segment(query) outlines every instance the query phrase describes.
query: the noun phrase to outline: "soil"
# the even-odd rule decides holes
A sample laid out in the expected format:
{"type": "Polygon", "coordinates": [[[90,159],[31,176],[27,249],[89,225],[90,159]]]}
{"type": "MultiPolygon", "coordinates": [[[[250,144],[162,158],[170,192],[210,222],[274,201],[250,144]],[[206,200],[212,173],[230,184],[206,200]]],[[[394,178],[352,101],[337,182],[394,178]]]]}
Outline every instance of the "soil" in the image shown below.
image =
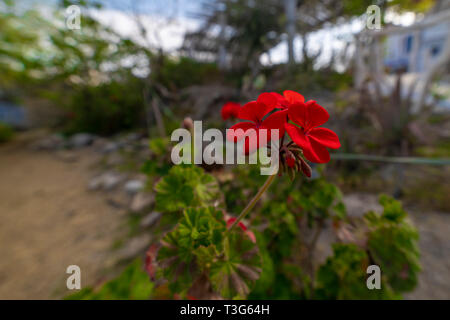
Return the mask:
{"type": "Polygon", "coordinates": [[[30,136],[25,134],[17,137],[14,141],[0,147],[0,299],[58,299],[71,292],[66,287],[67,274],[66,270],[69,265],[78,265],[81,270],[81,286],[93,285],[102,279],[105,270],[113,265],[112,243],[122,232],[124,217],[120,210],[108,205],[102,197],[95,193],[88,191],[86,186],[92,174],[92,167],[98,160],[98,155],[88,148],[76,151],[76,155],[67,151],[53,152],[34,151],[29,148],[30,136]]]}

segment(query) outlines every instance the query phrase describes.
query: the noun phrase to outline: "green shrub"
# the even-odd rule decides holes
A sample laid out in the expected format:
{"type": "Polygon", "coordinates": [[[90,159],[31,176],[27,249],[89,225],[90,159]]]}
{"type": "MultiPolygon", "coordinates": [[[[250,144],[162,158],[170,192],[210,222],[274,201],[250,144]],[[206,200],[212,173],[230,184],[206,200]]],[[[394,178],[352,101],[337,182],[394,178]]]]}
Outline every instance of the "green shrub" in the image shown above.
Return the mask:
{"type": "Polygon", "coordinates": [[[104,135],[108,135],[145,125],[145,116],[142,89],[142,84],[140,80],[131,78],[128,82],[117,82],[115,81],[97,86],[81,86],[74,89],[74,93],[68,96],[67,101],[65,106],[68,111],[68,116],[66,120],[66,133],[85,132],[94,133],[104,135]]]}
{"type": "Polygon", "coordinates": [[[159,72],[154,72],[154,80],[168,88],[175,90],[187,87],[191,85],[196,85],[205,83],[209,83],[213,80],[220,78],[220,72],[214,63],[203,63],[184,57],[183,57],[178,60],[168,58],[164,58],[162,67],[160,67],[159,72]]]}
{"type": "Polygon", "coordinates": [[[84,288],[78,292],[65,297],[66,300],[130,300],[128,299],[137,300],[142,300],[149,299],[152,293],[153,288],[153,284],[149,279],[147,272],[145,272],[141,259],[137,259],[129,265],[118,277],[103,284],[99,290],[96,290],[91,287],[84,288]]]}
{"type": "Polygon", "coordinates": [[[6,124],[0,123],[0,143],[3,143],[8,141],[11,140],[14,134],[14,132],[12,128],[6,124]]]}

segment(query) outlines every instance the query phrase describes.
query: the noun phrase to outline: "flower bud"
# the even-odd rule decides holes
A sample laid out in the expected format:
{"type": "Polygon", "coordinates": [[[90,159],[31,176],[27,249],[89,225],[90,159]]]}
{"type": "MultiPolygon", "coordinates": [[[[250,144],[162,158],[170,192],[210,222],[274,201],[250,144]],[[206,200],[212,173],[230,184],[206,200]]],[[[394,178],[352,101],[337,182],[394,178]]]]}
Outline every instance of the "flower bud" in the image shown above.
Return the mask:
{"type": "Polygon", "coordinates": [[[287,151],[286,156],[286,163],[288,167],[293,168],[294,168],[296,164],[296,160],[294,156],[291,152],[287,151]]]}
{"type": "Polygon", "coordinates": [[[192,131],[194,127],[193,121],[192,118],[188,117],[184,118],[184,119],[182,123],[182,127],[189,130],[190,131],[192,131]]]}
{"type": "Polygon", "coordinates": [[[300,159],[301,165],[301,169],[304,175],[308,177],[309,178],[311,177],[312,171],[311,167],[301,158],[300,159]]]}

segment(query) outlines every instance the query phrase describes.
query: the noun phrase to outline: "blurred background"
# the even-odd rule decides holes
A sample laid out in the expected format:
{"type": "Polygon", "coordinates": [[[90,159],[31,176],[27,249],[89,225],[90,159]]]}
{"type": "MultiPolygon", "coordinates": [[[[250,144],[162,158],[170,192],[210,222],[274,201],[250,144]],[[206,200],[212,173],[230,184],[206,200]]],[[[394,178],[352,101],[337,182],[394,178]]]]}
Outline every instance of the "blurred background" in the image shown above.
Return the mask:
{"type": "Polygon", "coordinates": [[[152,210],[153,198],[148,170],[159,173],[164,146],[158,138],[165,137],[180,126],[185,117],[203,121],[204,126],[224,129],[234,123],[221,119],[221,107],[228,101],[243,103],[254,100],[260,92],[294,90],[322,105],[331,115],[329,125],[340,137],[342,148],[333,152],[324,176],[342,189],[348,214],[357,216],[371,209],[379,211],[378,194],[385,193],[402,201],[419,231],[422,269],[417,287],[405,298],[442,299],[450,298],[450,86],[450,0],[114,0],[110,1],[2,0],[0,7],[0,298],[57,299],[70,293],[65,286],[67,265],[79,265],[82,271],[82,286],[98,286],[122,270],[125,264],[145,251],[152,239],[149,229],[161,215],[152,210]]]}

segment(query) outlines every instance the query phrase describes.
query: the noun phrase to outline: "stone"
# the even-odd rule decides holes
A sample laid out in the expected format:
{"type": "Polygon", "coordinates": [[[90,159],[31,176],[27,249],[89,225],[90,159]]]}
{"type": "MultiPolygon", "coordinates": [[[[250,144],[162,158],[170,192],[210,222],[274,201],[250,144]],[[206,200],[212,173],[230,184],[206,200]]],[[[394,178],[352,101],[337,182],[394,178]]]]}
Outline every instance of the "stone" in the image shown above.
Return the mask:
{"type": "Polygon", "coordinates": [[[143,181],[135,179],[131,180],[130,180],[125,183],[124,188],[127,193],[131,195],[135,194],[140,191],[144,188],[145,184],[143,181]]]}
{"type": "Polygon", "coordinates": [[[374,195],[370,194],[360,193],[351,193],[353,194],[348,194],[343,197],[343,201],[345,205],[347,212],[348,217],[361,217],[369,211],[382,212],[383,208],[378,202],[378,197],[374,195]]]}
{"type": "Polygon", "coordinates": [[[123,179],[124,178],[120,175],[112,172],[108,172],[103,175],[102,186],[104,190],[111,190],[115,188],[123,179]]]}
{"type": "Polygon", "coordinates": [[[136,257],[145,251],[148,247],[151,241],[151,236],[148,234],[142,234],[141,236],[135,237],[130,240],[120,249],[119,254],[120,258],[126,260],[128,259],[132,259],[136,257]]]}
{"type": "Polygon", "coordinates": [[[76,153],[69,151],[65,150],[61,150],[61,151],[56,152],[56,157],[60,160],[64,162],[76,162],[79,158],[79,157],[76,153]]]}
{"type": "Polygon", "coordinates": [[[105,144],[101,150],[101,152],[107,154],[107,153],[111,153],[117,151],[119,149],[119,145],[115,142],[109,142],[105,144]]]}
{"type": "Polygon", "coordinates": [[[106,161],[106,165],[109,166],[113,167],[118,166],[124,163],[124,160],[122,156],[117,152],[113,152],[108,155],[106,161]]]}
{"type": "Polygon", "coordinates": [[[37,141],[37,142],[32,145],[31,144],[31,149],[36,150],[56,150],[65,147],[65,141],[64,137],[60,134],[53,134],[49,136],[37,141]]]}
{"type": "Polygon", "coordinates": [[[124,178],[124,176],[114,172],[106,172],[102,174],[91,179],[88,184],[88,190],[95,190],[102,189],[108,191],[114,189],[124,178]]]}
{"type": "Polygon", "coordinates": [[[88,190],[97,190],[101,187],[102,183],[102,176],[96,176],[89,181],[88,186],[88,190]]]}
{"type": "Polygon", "coordinates": [[[79,148],[88,146],[92,144],[94,140],[94,136],[92,134],[86,133],[77,133],[70,138],[69,143],[70,147],[75,148],[79,148]]]}
{"type": "Polygon", "coordinates": [[[154,200],[154,194],[141,191],[140,190],[133,198],[130,205],[130,210],[133,212],[137,212],[135,213],[141,212],[148,208],[153,204],[154,200]]]}
{"type": "Polygon", "coordinates": [[[147,228],[152,226],[159,220],[162,215],[160,212],[155,212],[155,211],[150,213],[141,220],[140,226],[143,228],[147,228]]]}

